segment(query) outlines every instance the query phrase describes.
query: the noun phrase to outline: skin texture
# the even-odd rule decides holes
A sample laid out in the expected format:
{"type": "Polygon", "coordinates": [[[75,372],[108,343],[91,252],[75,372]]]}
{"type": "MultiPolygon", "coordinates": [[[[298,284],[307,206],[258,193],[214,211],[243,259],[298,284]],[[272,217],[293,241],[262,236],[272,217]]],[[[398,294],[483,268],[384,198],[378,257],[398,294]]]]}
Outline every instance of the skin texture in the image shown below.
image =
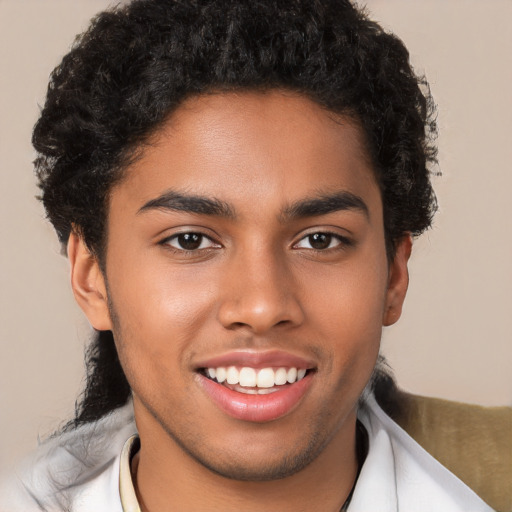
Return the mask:
{"type": "Polygon", "coordinates": [[[95,328],[113,330],[120,359],[132,389],[141,447],[133,468],[138,496],[144,510],[327,510],[339,510],[353,484],[357,468],[355,452],[355,428],[357,400],[370,377],[378,354],[382,327],[398,320],[408,284],[407,263],[411,248],[410,236],[402,239],[392,263],[386,257],[380,192],[365,152],[362,135],[356,123],[327,112],[307,98],[275,90],[265,93],[224,93],[189,99],[170,118],[111,192],[105,276],[77,234],[72,234],[68,248],[75,296],[95,328]],[[314,367],[309,388],[296,405],[283,416],[268,422],[241,421],[226,414],[204,393],[197,370],[199,361],[236,351],[263,352],[276,349],[311,361],[314,367]],[[229,215],[214,215],[143,206],[168,192],[212,198],[227,206],[229,215]],[[297,216],[290,213],[291,204],[347,192],[361,199],[366,208],[352,207],[318,215],[297,216]],[[203,233],[198,250],[180,249],[179,233],[203,233]],[[326,248],[314,249],[309,237],[315,233],[332,233],[326,248]]]}

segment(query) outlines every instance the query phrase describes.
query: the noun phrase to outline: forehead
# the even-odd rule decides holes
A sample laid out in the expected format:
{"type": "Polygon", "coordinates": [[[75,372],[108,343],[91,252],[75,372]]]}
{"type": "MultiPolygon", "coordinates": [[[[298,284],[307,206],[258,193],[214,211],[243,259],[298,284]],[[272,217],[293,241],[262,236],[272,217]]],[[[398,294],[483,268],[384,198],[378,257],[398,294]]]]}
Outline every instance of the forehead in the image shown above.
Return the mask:
{"type": "Polygon", "coordinates": [[[329,193],[334,189],[345,190],[360,195],[369,191],[375,193],[377,186],[364,142],[363,132],[354,120],[328,111],[304,96],[288,91],[221,93],[193,97],[183,103],[153,136],[137,161],[128,168],[120,187],[132,199],[142,204],[168,189],[216,197],[237,202],[251,200],[271,207],[271,202],[292,202],[304,196],[329,193]]]}

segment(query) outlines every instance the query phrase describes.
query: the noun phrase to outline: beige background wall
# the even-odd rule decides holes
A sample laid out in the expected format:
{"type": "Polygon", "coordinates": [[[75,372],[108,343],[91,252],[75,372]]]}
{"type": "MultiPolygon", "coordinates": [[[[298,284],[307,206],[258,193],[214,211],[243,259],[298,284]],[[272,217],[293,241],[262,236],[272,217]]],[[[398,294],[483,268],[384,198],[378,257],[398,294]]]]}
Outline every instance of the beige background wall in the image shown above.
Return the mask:
{"type": "MultiPolygon", "coordinates": [[[[367,5],[378,20],[401,36],[408,46],[416,69],[426,73],[440,109],[440,161],[443,177],[435,180],[441,207],[434,229],[417,242],[411,265],[411,288],[402,321],[385,332],[383,348],[402,386],[417,393],[491,405],[512,404],[512,176],[512,100],[511,96],[512,2],[508,0],[369,0],[367,5]]],[[[0,0],[0,350],[0,469],[9,466],[15,458],[35,445],[38,434],[44,437],[72,413],[74,400],[81,386],[83,344],[87,341],[88,329],[69,292],[67,261],[59,255],[59,246],[39,204],[33,198],[36,192],[31,166],[30,132],[44,95],[48,74],[92,15],[110,2],[103,0],[0,0]]]]}

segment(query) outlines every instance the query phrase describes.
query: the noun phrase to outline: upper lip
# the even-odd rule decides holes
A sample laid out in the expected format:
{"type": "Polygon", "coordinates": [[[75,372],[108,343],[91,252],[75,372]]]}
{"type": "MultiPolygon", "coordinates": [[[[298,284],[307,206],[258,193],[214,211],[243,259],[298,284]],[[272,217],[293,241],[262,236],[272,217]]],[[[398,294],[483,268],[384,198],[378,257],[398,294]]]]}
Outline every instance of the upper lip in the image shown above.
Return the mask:
{"type": "Polygon", "coordinates": [[[291,353],[279,350],[257,351],[234,351],[223,354],[199,361],[195,365],[196,369],[205,368],[211,368],[233,366],[257,368],[276,367],[295,367],[299,369],[312,369],[316,366],[314,362],[291,353]]]}

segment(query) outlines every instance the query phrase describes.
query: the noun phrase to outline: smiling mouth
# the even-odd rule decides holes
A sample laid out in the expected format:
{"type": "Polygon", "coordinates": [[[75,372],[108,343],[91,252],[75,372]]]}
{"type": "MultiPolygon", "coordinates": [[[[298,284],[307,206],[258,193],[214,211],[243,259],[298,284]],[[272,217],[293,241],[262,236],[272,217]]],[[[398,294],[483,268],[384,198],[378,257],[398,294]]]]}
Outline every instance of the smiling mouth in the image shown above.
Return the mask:
{"type": "Polygon", "coordinates": [[[196,367],[197,383],[212,403],[227,415],[238,420],[261,423],[276,420],[287,415],[297,407],[308,393],[312,386],[314,374],[318,371],[316,365],[312,362],[285,352],[271,351],[264,353],[242,352],[225,354],[203,362],[196,367]]]}
{"type": "Polygon", "coordinates": [[[252,395],[265,395],[281,391],[300,381],[307,375],[314,370],[310,369],[293,367],[279,367],[277,368],[269,367],[257,369],[252,367],[221,366],[198,369],[200,373],[207,378],[227,388],[240,393],[252,395]]]}

